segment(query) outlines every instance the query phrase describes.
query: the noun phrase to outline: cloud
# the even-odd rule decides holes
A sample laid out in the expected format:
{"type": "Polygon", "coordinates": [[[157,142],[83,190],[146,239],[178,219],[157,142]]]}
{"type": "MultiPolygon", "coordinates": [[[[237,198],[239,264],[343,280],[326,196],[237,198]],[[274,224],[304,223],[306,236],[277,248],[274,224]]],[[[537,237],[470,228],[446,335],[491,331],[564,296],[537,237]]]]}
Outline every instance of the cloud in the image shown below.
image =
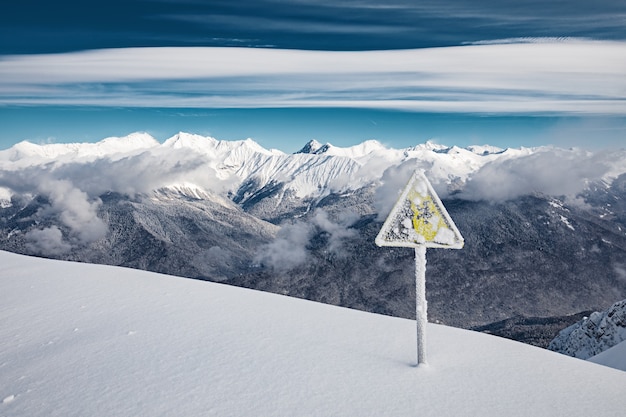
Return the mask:
{"type": "MultiPolygon", "coordinates": [[[[30,167],[26,169],[14,171],[6,170],[0,171],[0,185],[14,193],[21,194],[42,195],[47,198],[48,203],[39,209],[35,215],[39,219],[55,218],[69,230],[70,237],[74,243],[85,244],[93,242],[104,237],[107,231],[107,225],[97,216],[98,208],[101,203],[100,198],[90,196],[75,185],[70,178],[56,178],[49,164],[39,167],[30,167]]],[[[41,248],[45,253],[56,254],[64,253],[71,247],[71,243],[60,244],[63,236],[57,227],[40,230],[34,230],[27,235],[31,249],[37,248],[35,238],[42,238],[41,248]]]]}
{"type": "Polygon", "coordinates": [[[220,267],[229,267],[232,259],[232,256],[230,252],[218,246],[211,246],[202,256],[211,264],[216,265],[220,267]]]}
{"type": "Polygon", "coordinates": [[[111,191],[131,195],[138,193],[145,193],[161,187],[176,183],[191,182],[210,190],[220,190],[225,181],[218,179],[216,171],[211,165],[212,159],[187,149],[177,149],[157,148],[134,155],[113,160],[108,158],[99,158],[92,161],[86,161],[63,164],[54,170],[54,175],[63,178],[71,179],[76,186],[93,196],[98,196],[105,192],[111,191]]]}
{"type": "Polygon", "coordinates": [[[314,230],[310,225],[304,222],[295,222],[297,223],[283,225],[279,231],[275,240],[268,244],[261,247],[259,252],[255,258],[256,262],[262,264],[280,272],[285,272],[303,264],[308,260],[308,253],[307,246],[314,230]]]}
{"type": "Polygon", "coordinates": [[[340,255],[342,254],[342,249],[343,240],[357,235],[357,231],[354,229],[350,229],[349,226],[357,220],[354,213],[345,212],[340,215],[337,223],[333,222],[326,211],[319,209],[317,209],[313,218],[313,223],[320,229],[328,234],[328,250],[332,253],[340,255]]]}
{"type": "Polygon", "coordinates": [[[69,161],[43,162],[24,167],[7,163],[0,172],[0,186],[20,192],[32,192],[33,188],[46,195],[53,195],[57,192],[70,192],[59,188],[61,183],[85,193],[86,198],[94,199],[107,192],[116,192],[129,195],[144,193],[173,184],[179,184],[184,182],[193,183],[210,191],[222,192],[230,183],[228,178],[218,178],[214,159],[209,155],[200,154],[188,148],[175,149],[164,147],[158,147],[137,154],[126,156],[73,158],[69,161]]]}
{"type": "Polygon", "coordinates": [[[285,272],[304,264],[309,260],[310,252],[310,241],[316,233],[322,232],[326,234],[328,239],[327,250],[332,253],[339,256],[343,254],[342,245],[344,240],[356,235],[357,231],[349,228],[358,218],[355,214],[348,212],[339,213],[337,222],[332,221],[327,212],[321,209],[317,209],[309,221],[298,221],[282,226],[275,240],[261,247],[254,261],[280,272],[285,272]]]}
{"type": "Polygon", "coordinates": [[[186,149],[172,149],[158,148],[138,154],[114,159],[106,157],[94,158],[75,158],[70,162],[43,162],[39,164],[22,167],[8,163],[0,171],[0,188],[2,195],[25,194],[46,196],[48,203],[38,210],[35,216],[40,219],[54,219],[68,231],[64,237],[59,228],[52,228],[29,231],[28,240],[31,250],[39,248],[45,254],[59,254],[67,252],[73,245],[80,246],[94,242],[105,237],[109,227],[98,215],[99,208],[102,203],[99,197],[109,191],[133,196],[139,193],[147,193],[159,188],[182,183],[192,183],[210,191],[222,192],[231,180],[218,178],[216,170],[211,167],[212,159],[186,149]],[[41,243],[37,243],[35,239],[42,239],[41,243]]]}
{"type": "Polygon", "coordinates": [[[473,174],[457,197],[470,200],[504,201],[524,195],[530,195],[536,193],[574,198],[592,181],[602,178],[610,169],[601,155],[596,155],[579,150],[566,150],[555,148],[549,148],[529,155],[511,159],[499,159],[485,165],[479,170],[473,174]]]}
{"type": "Polygon", "coordinates": [[[614,270],[617,281],[621,283],[626,283],[626,264],[620,263],[615,263],[613,266],[613,270],[614,270]]]}
{"type": "Polygon", "coordinates": [[[403,191],[412,175],[416,169],[425,168],[419,165],[419,161],[412,159],[399,164],[391,166],[387,169],[384,172],[379,185],[374,194],[373,201],[373,205],[378,217],[378,221],[384,221],[391,211],[391,210],[403,191]]]}
{"type": "Polygon", "coordinates": [[[90,243],[102,238],[106,235],[107,227],[105,223],[97,216],[97,211],[98,207],[101,203],[99,199],[90,199],[86,193],[78,189],[68,180],[54,180],[46,179],[37,186],[40,193],[47,195],[50,201],[50,206],[42,210],[39,214],[45,217],[52,215],[58,217],[62,224],[68,227],[80,243],[90,243]]]}
{"type": "Polygon", "coordinates": [[[30,251],[34,253],[50,256],[55,256],[67,253],[71,250],[72,246],[63,240],[62,232],[58,227],[53,226],[45,229],[35,229],[30,231],[25,234],[26,248],[30,251]]]}
{"type": "Polygon", "coordinates": [[[0,60],[0,105],[34,104],[126,106],[161,106],[194,108],[317,107],[389,108],[416,111],[515,113],[552,113],[626,114],[625,100],[626,42],[576,41],[498,45],[473,45],[460,47],[378,51],[338,52],[243,48],[133,48],[100,50],[54,55],[6,56],[0,60]]]}

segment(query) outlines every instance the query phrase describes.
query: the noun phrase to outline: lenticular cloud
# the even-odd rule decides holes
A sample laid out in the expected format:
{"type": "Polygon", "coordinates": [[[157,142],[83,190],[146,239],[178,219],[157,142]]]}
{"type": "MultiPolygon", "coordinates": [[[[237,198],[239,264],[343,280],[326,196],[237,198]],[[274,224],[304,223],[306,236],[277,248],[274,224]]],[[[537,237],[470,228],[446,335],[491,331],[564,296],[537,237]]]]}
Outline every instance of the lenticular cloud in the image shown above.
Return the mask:
{"type": "Polygon", "coordinates": [[[257,49],[243,48],[136,48],[97,50],[67,54],[23,56],[7,56],[0,60],[0,104],[57,104],[123,106],[149,106],[196,107],[369,107],[411,110],[512,113],[525,112],[626,114],[625,94],[626,88],[626,42],[558,41],[557,42],[484,45],[410,50],[342,52],[257,49]]]}

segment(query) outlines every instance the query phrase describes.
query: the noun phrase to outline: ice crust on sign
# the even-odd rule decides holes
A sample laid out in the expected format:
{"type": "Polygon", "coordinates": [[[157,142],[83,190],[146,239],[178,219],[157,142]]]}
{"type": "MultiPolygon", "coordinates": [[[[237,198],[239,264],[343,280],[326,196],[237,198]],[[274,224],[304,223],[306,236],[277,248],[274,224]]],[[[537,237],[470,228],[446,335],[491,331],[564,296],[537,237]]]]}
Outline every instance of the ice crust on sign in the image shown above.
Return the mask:
{"type": "Polygon", "coordinates": [[[432,187],[422,172],[415,172],[384,224],[375,242],[380,246],[404,246],[413,247],[417,245],[423,245],[433,247],[461,248],[463,244],[463,239],[432,187]]]}

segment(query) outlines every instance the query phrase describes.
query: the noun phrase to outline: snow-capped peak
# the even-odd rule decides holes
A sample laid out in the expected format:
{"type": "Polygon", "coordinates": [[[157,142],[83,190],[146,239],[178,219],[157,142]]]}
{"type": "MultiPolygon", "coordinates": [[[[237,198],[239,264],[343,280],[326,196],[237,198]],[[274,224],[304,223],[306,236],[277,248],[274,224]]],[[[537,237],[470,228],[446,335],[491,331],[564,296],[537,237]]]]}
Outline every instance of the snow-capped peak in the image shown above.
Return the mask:
{"type": "Polygon", "coordinates": [[[331,155],[349,157],[355,159],[365,156],[378,151],[386,150],[386,147],[379,142],[375,140],[368,140],[356,145],[352,146],[343,148],[333,146],[329,144],[324,154],[331,155]]]}
{"type": "Polygon", "coordinates": [[[219,140],[209,136],[204,136],[181,132],[163,142],[163,147],[168,147],[178,149],[183,148],[187,148],[203,154],[211,154],[220,157],[224,157],[233,152],[258,153],[269,155],[282,154],[282,152],[274,150],[267,150],[250,138],[243,140],[233,141],[223,140],[219,140]]]}
{"type": "Polygon", "coordinates": [[[214,149],[217,145],[219,141],[216,139],[209,136],[203,136],[195,134],[191,134],[183,132],[179,132],[179,133],[168,139],[163,144],[164,147],[169,147],[177,149],[182,148],[190,148],[199,151],[205,151],[209,149],[214,149]]]}
{"type": "Polygon", "coordinates": [[[368,140],[356,145],[348,147],[341,147],[335,146],[329,143],[322,144],[316,140],[310,140],[305,146],[294,154],[310,154],[347,157],[353,159],[357,159],[377,151],[386,150],[386,147],[376,140],[368,140]]]}
{"type": "Polygon", "coordinates": [[[450,148],[449,147],[445,145],[439,144],[431,140],[429,140],[425,142],[426,143],[416,145],[416,146],[406,149],[406,151],[429,151],[440,152],[445,151],[450,148]]]}
{"type": "Polygon", "coordinates": [[[317,153],[318,150],[324,146],[321,143],[314,139],[312,139],[302,148],[298,151],[294,153],[297,154],[313,154],[317,153]]]}
{"type": "Polygon", "coordinates": [[[147,133],[139,132],[122,137],[109,137],[101,140],[95,143],[74,143],[36,144],[27,141],[23,141],[15,145],[11,148],[5,151],[0,151],[0,160],[7,160],[14,161],[31,159],[39,159],[48,160],[66,157],[75,158],[95,158],[112,155],[121,154],[126,154],[153,147],[159,146],[159,142],[147,133]]]}
{"type": "Polygon", "coordinates": [[[120,151],[124,151],[130,149],[145,148],[159,145],[159,142],[149,134],[144,132],[135,132],[123,137],[108,137],[96,143],[99,147],[105,147],[111,149],[116,149],[120,151]]]}
{"type": "Polygon", "coordinates": [[[493,146],[487,145],[471,145],[466,148],[466,149],[474,153],[482,156],[487,155],[494,154],[498,154],[504,152],[505,150],[501,148],[493,146]]]}

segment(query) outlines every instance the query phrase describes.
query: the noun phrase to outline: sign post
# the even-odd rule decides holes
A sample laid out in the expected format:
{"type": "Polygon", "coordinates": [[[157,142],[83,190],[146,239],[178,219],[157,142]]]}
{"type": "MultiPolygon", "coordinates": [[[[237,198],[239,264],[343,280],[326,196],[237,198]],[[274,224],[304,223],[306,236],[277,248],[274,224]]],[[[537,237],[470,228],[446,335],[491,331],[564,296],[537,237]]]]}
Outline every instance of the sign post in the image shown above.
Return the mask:
{"type": "Polygon", "coordinates": [[[427,321],[427,305],[425,289],[426,247],[461,249],[464,244],[464,240],[426,177],[422,171],[415,171],[384,223],[375,241],[378,246],[412,247],[415,251],[416,319],[417,341],[417,365],[426,364],[425,341],[425,333],[427,321]]]}

